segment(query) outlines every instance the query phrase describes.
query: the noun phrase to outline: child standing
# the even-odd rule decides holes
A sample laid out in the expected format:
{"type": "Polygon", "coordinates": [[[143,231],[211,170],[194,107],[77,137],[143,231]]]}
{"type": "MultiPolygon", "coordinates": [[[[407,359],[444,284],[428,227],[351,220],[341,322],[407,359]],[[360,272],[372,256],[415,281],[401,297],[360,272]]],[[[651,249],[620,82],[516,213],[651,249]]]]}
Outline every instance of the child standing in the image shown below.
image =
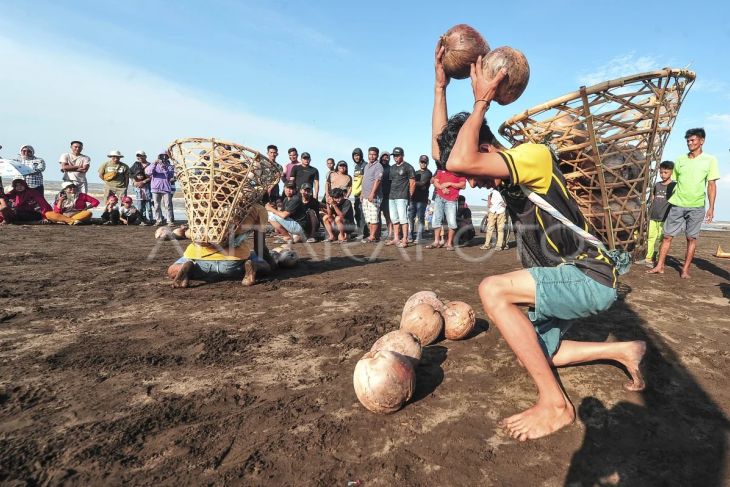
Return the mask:
{"type": "Polygon", "coordinates": [[[117,209],[118,200],[117,196],[112,194],[107,198],[106,205],[104,211],[101,216],[102,224],[105,225],[116,225],[120,223],[120,213],[118,207],[117,209]]]}
{"type": "Polygon", "coordinates": [[[671,161],[663,161],[659,167],[659,173],[661,181],[657,182],[652,189],[649,214],[647,245],[647,251],[644,263],[647,267],[654,267],[654,263],[655,255],[658,250],[658,243],[663,239],[663,228],[670,206],[668,200],[672,195],[677,182],[671,180],[675,163],[671,161]]]}
{"type": "Polygon", "coordinates": [[[426,232],[431,230],[431,226],[434,210],[433,205],[431,199],[427,200],[427,205],[425,215],[425,228],[426,232]]]}
{"type": "Polygon", "coordinates": [[[122,203],[121,207],[119,211],[119,218],[121,223],[125,225],[135,225],[143,223],[142,216],[140,212],[136,207],[132,205],[133,202],[131,197],[126,196],[122,198],[122,203]]]}

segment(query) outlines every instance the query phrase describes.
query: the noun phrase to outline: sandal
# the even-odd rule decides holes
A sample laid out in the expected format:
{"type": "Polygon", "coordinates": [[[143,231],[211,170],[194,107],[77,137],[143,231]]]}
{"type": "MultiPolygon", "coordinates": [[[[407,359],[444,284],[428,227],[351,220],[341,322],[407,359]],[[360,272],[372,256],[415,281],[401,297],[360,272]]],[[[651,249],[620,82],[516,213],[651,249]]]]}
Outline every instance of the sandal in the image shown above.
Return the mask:
{"type": "Polygon", "coordinates": [[[396,244],[399,243],[393,240],[389,240],[384,244],[387,246],[391,246],[396,244]]]}
{"type": "Polygon", "coordinates": [[[406,248],[408,247],[408,243],[400,242],[396,245],[396,247],[401,248],[406,248]]]}
{"type": "Polygon", "coordinates": [[[440,245],[436,244],[429,244],[424,247],[427,249],[435,249],[440,248],[440,245]]]}
{"type": "Polygon", "coordinates": [[[446,246],[446,250],[449,251],[455,251],[455,248],[452,246],[446,246]]]}

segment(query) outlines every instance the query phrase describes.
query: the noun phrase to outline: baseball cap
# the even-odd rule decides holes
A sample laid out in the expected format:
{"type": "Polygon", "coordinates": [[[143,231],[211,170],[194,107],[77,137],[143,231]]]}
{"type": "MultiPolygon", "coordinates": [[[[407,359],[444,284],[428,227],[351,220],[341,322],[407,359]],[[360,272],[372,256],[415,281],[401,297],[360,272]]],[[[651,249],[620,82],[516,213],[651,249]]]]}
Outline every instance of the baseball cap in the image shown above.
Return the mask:
{"type": "Polygon", "coordinates": [[[135,153],[136,156],[146,156],[146,153],[144,151],[140,150],[135,153]]]}
{"type": "Polygon", "coordinates": [[[395,156],[400,156],[404,155],[404,152],[402,148],[400,147],[395,147],[392,152],[392,155],[395,156]]]}
{"type": "Polygon", "coordinates": [[[291,180],[293,181],[287,181],[284,186],[288,188],[296,188],[296,184],[295,181],[291,180]]]}
{"type": "Polygon", "coordinates": [[[427,155],[421,155],[419,158],[419,162],[424,162],[428,163],[429,161],[429,159],[427,155]]]}
{"type": "Polygon", "coordinates": [[[311,184],[307,183],[302,183],[299,189],[307,189],[311,190],[312,188],[311,184]]]}
{"type": "Polygon", "coordinates": [[[311,157],[309,153],[307,152],[303,152],[300,157],[303,159],[311,159],[311,157]]]}

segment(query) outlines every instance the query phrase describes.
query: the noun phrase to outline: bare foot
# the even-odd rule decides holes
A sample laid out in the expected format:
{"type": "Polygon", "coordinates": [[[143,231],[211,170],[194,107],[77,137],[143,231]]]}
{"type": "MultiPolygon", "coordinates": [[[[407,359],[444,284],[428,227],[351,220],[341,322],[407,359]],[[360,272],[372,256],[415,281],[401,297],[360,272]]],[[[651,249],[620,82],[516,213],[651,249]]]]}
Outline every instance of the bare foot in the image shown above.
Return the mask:
{"type": "Polygon", "coordinates": [[[520,413],[505,419],[499,424],[508,430],[510,436],[520,441],[525,441],[529,439],[535,439],[543,437],[553,433],[566,426],[572,424],[575,418],[575,409],[566,397],[564,404],[558,405],[553,405],[538,403],[532,407],[520,413]]]}
{"type": "Polygon", "coordinates": [[[680,275],[681,278],[684,279],[690,279],[690,275],[688,271],[682,271],[680,275]]]}
{"type": "Polygon", "coordinates": [[[648,274],[664,274],[664,268],[659,266],[657,266],[648,271],[645,272],[648,274]]]}
{"type": "Polygon", "coordinates": [[[190,261],[183,263],[174,279],[173,278],[172,287],[175,288],[187,288],[189,285],[189,276],[191,271],[193,267],[193,262],[190,261]]]}
{"type": "Polygon", "coordinates": [[[244,277],[242,281],[242,285],[247,286],[251,286],[255,284],[256,278],[256,270],[254,265],[251,260],[247,260],[244,264],[245,273],[244,277]]]}
{"type": "Polygon", "coordinates": [[[624,342],[625,348],[623,356],[617,360],[628,370],[632,380],[624,384],[624,388],[629,391],[640,391],[644,390],[646,385],[641,369],[641,363],[646,351],[646,343],[643,341],[624,342]]]}

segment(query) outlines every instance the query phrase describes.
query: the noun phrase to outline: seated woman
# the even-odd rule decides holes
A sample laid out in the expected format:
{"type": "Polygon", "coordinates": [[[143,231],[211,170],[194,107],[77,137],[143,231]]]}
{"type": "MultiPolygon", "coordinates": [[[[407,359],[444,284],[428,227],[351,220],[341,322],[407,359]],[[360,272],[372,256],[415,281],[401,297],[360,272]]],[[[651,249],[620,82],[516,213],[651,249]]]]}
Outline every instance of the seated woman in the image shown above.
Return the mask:
{"type": "Polygon", "coordinates": [[[52,211],[46,212],[46,217],[50,222],[72,225],[88,222],[91,220],[92,216],[91,208],[95,208],[99,205],[99,201],[85,193],[80,193],[73,182],[68,181],[63,183],[61,192],[56,200],[52,211]]]}
{"type": "Polygon", "coordinates": [[[335,241],[334,230],[338,230],[338,236],[337,241],[341,243],[347,241],[347,232],[354,229],[354,214],[352,204],[349,200],[344,197],[343,189],[337,188],[331,191],[329,202],[326,209],[326,213],[323,217],[323,224],[327,233],[327,237],[325,241],[335,241]]]}
{"type": "Polygon", "coordinates": [[[2,197],[4,201],[0,207],[0,223],[4,224],[9,223],[22,223],[39,221],[42,223],[48,223],[45,216],[46,213],[52,210],[50,205],[39,192],[29,187],[24,179],[15,179],[12,183],[13,189],[2,197]]]}
{"type": "Polygon", "coordinates": [[[348,175],[348,168],[347,163],[343,160],[338,162],[336,171],[329,174],[325,184],[326,196],[330,196],[334,189],[341,189],[345,199],[349,199],[350,194],[352,190],[352,177],[348,175]]]}
{"type": "Polygon", "coordinates": [[[264,240],[268,216],[266,210],[261,205],[253,205],[248,215],[235,231],[233,239],[229,247],[225,248],[221,245],[193,243],[189,244],[182,257],[170,266],[167,271],[168,275],[173,281],[172,285],[175,289],[188,287],[190,279],[211,282],[234,279],[241,279],[244,286],[255,285],[257,272],[270,272],[277,268],[277,264],[269,253],[264,240]]]}

